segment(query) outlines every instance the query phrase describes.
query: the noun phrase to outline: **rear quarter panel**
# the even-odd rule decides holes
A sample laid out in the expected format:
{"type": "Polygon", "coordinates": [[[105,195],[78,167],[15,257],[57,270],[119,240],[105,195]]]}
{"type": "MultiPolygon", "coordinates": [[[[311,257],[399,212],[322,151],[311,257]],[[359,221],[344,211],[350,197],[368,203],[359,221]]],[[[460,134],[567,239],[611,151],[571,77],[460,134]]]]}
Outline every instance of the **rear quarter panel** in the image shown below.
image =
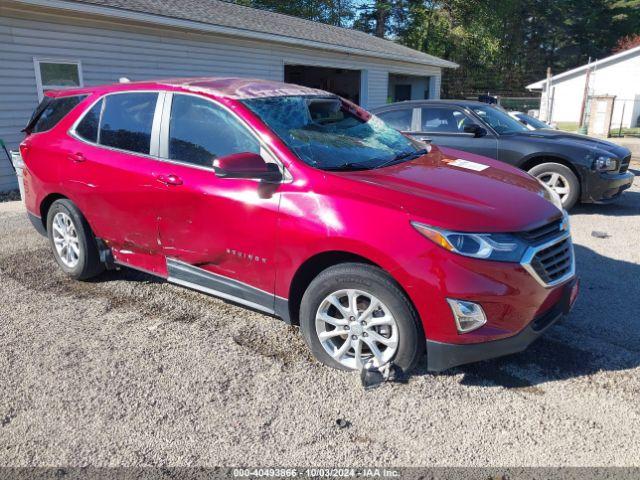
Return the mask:
{"type": "Polygon", "coordinates": [[[25,165],[24,179],[25,187],[25,202],[27,210],[32,214],[40,218],[41,214],[40,208],[43,201],[49,194],[60,194],[67,196],[62,190],[62,178],[65,166],[69,161],[66,157],[67,152],[71,151],[73,140],[67,133],[68,130],[90,102],[90,98],[85,98],[50,130],[43,132],[27,135],[21,144],[20,148],[25,165]]]}

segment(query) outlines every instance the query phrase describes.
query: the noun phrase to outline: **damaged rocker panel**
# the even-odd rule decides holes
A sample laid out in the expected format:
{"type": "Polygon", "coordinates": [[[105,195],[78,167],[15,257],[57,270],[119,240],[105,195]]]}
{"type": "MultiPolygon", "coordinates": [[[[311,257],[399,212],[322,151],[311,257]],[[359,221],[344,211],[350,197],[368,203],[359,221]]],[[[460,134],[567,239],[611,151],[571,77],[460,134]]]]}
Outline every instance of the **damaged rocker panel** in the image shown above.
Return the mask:
{"type": "Polygon", "coordinates": [[[236,280],[216,274],[172,258],[167,258],[168,281],[225,299],[271,315],[279,316],[289,324],[288,304],[287,300],[270,293],[236,280]]]}

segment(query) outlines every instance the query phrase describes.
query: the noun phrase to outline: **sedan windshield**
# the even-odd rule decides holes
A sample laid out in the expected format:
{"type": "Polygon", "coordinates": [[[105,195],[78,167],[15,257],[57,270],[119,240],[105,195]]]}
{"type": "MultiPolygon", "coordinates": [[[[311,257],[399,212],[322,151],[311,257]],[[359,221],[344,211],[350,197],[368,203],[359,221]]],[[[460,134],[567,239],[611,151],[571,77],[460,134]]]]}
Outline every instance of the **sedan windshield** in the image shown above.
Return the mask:
{"type": "Polygon", "coordinates": [[[537,129],[551,129],[552,127],[546,123],[531,116],[526,114],[521,113],[517,113],[516,116],[527,124],[537,129]]]}
{"type": "Polygon", "coordinates": [[[425,152],[419,149],[424,146],[406,137],[394,129],[386,125],[383,121],[354,105],[335,97],[291,96],[245,99],[244,104],[263,120],[298,157],[306,163],[317,168],[331,170],[372,169],[407,160],[425,152]]]}
{"type": "Polygon", "coordinates": [[[511,134],[519,132],[524,132],[528,131],[527,127],[512,117],[507,113],[501,109],[488,105],[475,105],[471,107],[474,112],[498,134],[511,134]]]}

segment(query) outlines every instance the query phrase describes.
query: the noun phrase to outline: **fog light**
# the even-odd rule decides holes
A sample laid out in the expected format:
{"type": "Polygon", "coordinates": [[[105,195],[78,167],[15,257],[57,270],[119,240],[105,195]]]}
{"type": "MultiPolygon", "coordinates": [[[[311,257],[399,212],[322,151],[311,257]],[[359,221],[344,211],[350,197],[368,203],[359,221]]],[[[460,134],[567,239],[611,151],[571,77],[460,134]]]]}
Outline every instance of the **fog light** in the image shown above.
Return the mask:
{"type": "Polygon", "coordinates": [[[453,299],[447,299],[452,311],[458,332],[461,333],[466,333],[477,329],[484,325],[487,321],[484,311],[480,305],[472,302],[453,299]]]}

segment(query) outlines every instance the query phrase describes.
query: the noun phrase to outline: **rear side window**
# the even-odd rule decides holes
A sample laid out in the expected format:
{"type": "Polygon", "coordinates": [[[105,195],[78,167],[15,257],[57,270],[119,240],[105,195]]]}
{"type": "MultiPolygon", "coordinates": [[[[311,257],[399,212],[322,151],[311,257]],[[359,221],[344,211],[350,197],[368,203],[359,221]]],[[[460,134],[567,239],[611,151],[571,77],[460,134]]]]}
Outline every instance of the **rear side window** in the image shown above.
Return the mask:
{"type": "Polygon", "coordinates": [[[76,134],[86,140],[96,143],[98,142],[98,136],[100,117],[104,100],[105,99],[101,99],[87,112],[76,128],[76,134]]]}
{"type": "Polygon", "coordinates": [[[98,144],[138,153],[150,154],[151,132],[158,93],[141,92],[137,93],[111,94],[103,99],[105,103],[99,123],[98,134],[98,144]]]}
{"type": "Polygon", "coordinates": [[[423,108],[421,113],[422,131],[428,132],[457,133],[462,133],[464,130],[464,126],[473,123],[471,119],[461,112],[454,109],[442,107],[434,108],[423,108]]]}
{"type": "Polygon", "coordinates": [[[381,113],[377,115],[380,118],[389,126],[398,130],[403,131],[411,131],[412,115],[413,109],[403,109],[401,110],[394,110],[381,113]]]}
{"type": "Polygon", "coordinates": [[[63,97],[57,98],[45,97],[36,109],[29,123],[25,129],[26,133],[37,133],[46,131],[51,129],[71,111],[75,107],[86,98],[86,95],[78,95],[76,96],[63,97]]]}

